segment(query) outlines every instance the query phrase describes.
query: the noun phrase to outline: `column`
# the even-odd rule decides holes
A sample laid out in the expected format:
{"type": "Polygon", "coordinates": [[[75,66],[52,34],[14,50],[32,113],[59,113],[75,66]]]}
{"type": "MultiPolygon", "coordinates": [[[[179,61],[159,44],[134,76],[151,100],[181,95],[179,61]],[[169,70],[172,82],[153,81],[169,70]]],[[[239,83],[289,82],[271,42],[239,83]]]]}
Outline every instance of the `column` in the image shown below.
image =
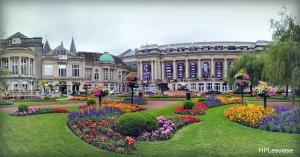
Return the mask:
{"type": "Polygon", "coordinates": [[[141,81],[142,79],[143,81],[143,67],[142,62],[139,62],[139,73],[140,77],[139,75],[141,81]]]}
{"type": "Polygon", "coordinates": [[[177,75],[176,77],[177,73],[176,60],[173,60],[173,79],[177,79],[177,75]]]}
{"type": "Polygon", "coordinates": [[[198,59],[198,66],[197,64],[198,72],[198,78],[202,77],[201,74],[202,70],[201,65],[201,61],[202,60],[198,59]]]}
{"type": "Polygon", "coordinates": [[[154,81],[154,68],[155,70],[154,65],[154,61],[151,60],[151,81],[154,81]]]}
{"type": "Polygon", "coordinates": [[[212,66],[211,73],[211,77],[214,76],[215,78],[215,68],[214,61],[215,60],[211,59],[211,68],[212,66]]]}
{"type": "Polygon", "coordinates": [[[189,67],[188,60],[185,60],[185,78],[189,78],[189,67]]]}
{"type": "Polygon", "coordinates": [[[158,59],[155,64],[156,64],[156,79],[161,79],[160,70],[160,62],[158,59]]]}
{"type": "Polygon", "coordinates": [[[27,63],[26,74],[29,75],[31,74],[29,74],[30,72],[29,68],[30,66],[30,59],[31,58],[27,57],[27,63]]]}
{"type": "Polygon", "coordinates": [[[227,65],[228,67],[227,62],[227,58],[224,59],[224,65],[225,63],[224,68],[224,78],[227,78],[227,65]]]}
{"type": "Polygon", "coordinates": [[[11,59],[12,58],[8,57],[8,68],[9,72],[12,72],[11,67],[11,59]]]}
{"type": "Polygon", "coordinates": [[[165,81],[165,68],[164,61],[162,61],[161,71],[162,71],[161,75],[162,81],[165,81]]]}
{"type": "Polygon", "coordinates": [[[18,63],[19,61],[18,70],[18,74],[22,74],[21,71],[21,65],[22,65],[21,61],[21,57],[19,57],[18,63]]]}

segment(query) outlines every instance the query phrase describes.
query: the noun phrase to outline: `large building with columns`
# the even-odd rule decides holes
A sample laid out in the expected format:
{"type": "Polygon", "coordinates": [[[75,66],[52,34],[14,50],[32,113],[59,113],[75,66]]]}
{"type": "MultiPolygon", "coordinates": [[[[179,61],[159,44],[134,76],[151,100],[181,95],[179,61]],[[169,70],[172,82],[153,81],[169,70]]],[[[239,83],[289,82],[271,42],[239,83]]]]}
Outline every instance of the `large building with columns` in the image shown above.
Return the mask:
{"type": "Polygon", "coordinates": [[[136,64],[139,77],[145,82],[149,84],[154,84],[158,82],[168,82],[170,90],[175,90],[184,84],[189,90],[202,92],[209,91],[219,91],[226,92],[232,90],[226,80],[228,69],[234,64],[235,60],[239,58],[242,53],[258,53],[266,49],[266,46],[271,42],[262,40],[254,42],[202,42],[184,43],[164,45],[146,45],[142,46],[138,49],[132,50],[128,50],[119,56],[122,58],[125,63],[129,63],[132,65],[136,64]]]}

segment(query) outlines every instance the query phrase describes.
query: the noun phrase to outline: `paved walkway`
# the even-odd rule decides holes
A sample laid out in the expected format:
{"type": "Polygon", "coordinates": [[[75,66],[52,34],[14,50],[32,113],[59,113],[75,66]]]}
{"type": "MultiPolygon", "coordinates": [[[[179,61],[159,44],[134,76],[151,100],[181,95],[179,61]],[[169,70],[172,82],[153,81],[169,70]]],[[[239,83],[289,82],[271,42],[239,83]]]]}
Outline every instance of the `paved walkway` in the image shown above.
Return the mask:
{"type": "MultiPolygon", "coordinates": [[[[154,109],[165,107],[172,104],[179,102],[180,101],[153,101],[149,100],[148,102],[147,100],[147,105],[144,106],[149,110],[154,109]]],[[[80,103],[61,104],[57,104],[47,105],[42,105],[36,106],[34,107],[45,108],[56,108],[70,106],[81,106],[86,105],[86,102],[82,102],[80,103]]],[[[17,111],[17,107],[15,106],[5,106],[1,107],[0,105],[0,111],[7,111],[11,113],[17,111]]]]}

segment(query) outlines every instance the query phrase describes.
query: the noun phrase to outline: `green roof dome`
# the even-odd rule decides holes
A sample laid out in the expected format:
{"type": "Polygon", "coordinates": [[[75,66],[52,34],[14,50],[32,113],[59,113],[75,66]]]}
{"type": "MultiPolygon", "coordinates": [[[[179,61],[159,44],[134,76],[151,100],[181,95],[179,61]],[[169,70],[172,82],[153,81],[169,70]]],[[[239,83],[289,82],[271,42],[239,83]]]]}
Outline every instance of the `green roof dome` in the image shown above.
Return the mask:
{"type": "Polygon", "coordinates": [[[102,63],[114,63],[114,59],[113,58],[108,52],[104,52],[99,58],[99,61],[102,63]]]}

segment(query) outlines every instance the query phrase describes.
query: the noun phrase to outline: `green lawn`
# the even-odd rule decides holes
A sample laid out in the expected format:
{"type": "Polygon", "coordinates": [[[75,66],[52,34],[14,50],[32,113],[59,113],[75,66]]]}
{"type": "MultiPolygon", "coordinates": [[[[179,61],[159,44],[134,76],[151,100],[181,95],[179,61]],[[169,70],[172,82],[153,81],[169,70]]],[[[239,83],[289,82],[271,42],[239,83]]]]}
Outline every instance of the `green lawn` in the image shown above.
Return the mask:
{"type": "MultiPolygon", "coordinates": [[[[83,142],[69,131],[66,125],[68,115],[59,113],[51,114],[27,116],[28,117],[13,117],[4,112],[0,112],[1,123],[0,136],[0,156],[47,156],[72,157],[83,156],[92,157],[115,156],[153,156],[157,157],[164,156],[176,157],[183,156],[257,156],[268,156],[271,154],[262,154],[258,152],[260,147],[279,148],[294,148],[294,154],[281,154],[279,155],[300,156],[300,134],[295,134],[275,133],[249,128],[233,122],[223,117],[224,110],[232,105],[212,108],[208,110],[206,115],[201,116],[202,122],[186,126],[178,131],[171,140],[159,142],[139,142],[137,151],[132,154],[128,155],[115,154],[95,148],[83,142]]],[[[148,111],[144,111],[141,113],[151,113],[155,115],[173,115],[172,110],[180,104],[176,104],[165,108],[148,111]]],[[[73,110],[79,109],[77,107],[67,107],[73,110]]]]}

